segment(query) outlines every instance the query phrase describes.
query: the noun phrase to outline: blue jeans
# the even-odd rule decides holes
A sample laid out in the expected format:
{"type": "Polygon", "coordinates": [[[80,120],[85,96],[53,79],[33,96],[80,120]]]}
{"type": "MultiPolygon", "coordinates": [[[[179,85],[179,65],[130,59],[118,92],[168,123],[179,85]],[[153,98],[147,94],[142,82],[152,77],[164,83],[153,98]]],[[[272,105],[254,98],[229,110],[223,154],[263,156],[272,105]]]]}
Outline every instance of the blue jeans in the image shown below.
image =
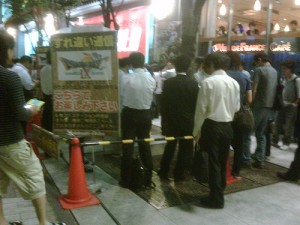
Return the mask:
{"type": "Polygon", "coordinates": [[[246,162],[250,162],[251,160],[251,150],[250,152],[251,144],[251,136],[252,132],[250,132],[244,135],[243,136],[243,161],[246,162]]]}
{"type": "Polygon", "coordinates": [[[255,157],[254,157],[257,162],[263,163],[265,159],[266,143],[266,139],[265,135],[266,129],[268,122],[268,120],[272,112],[271,108],[257,107],[253,107],[252,110],[254,118],[255,123],[255,127],[254,129],[257,145],[255,153],[255,157]]]}

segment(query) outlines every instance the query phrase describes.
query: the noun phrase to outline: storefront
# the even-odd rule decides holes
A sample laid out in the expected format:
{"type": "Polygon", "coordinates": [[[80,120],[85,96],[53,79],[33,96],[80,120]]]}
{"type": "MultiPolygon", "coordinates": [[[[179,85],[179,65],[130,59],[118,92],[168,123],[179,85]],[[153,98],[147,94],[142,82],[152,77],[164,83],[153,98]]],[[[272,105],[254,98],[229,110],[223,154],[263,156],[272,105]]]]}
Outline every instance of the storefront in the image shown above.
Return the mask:
{"type": "Polygon", "coordinates": [[[288,58],[297,61],[296,73],[300,73],[300,32],[298,27],[293,31],[289,20],[297,20],[298,16],[297,11],[291,10],[299,8],[293,1],[286,3],[284,8],[281,1],[264,0],[258,1],[261,5],[261,9],[254,10],[253,5],[254,1],[244,0],[243,5],[238,4],[237,0],[229,0],[217,1],[207,0],[202,10],[202,14],[200,32],[198,37],[197,50],[199,56],[204,56],[209,53],[218,51],[225,52],[229,50],[237,52],[240,54],[242,60],[245,64],[246,69],[250,71],[253,69],[253,57],[255,53],[263,51],[268,53],[274,67],[280,72],[280,63],[288,58]],[[252,21],[256,26],[257,34],[253,35],[248,34],[250,28],[242,28],[248,26],[252,21]],[[237,27],[243,29],[239,36],[236,32],[237,27]],[[220,26],[223,26],[225,33],[220,33],[220,26]],[[210,20],[214,15],[217,20],[210,20]],[[228,10],[223,11],[221,16],[221,8],[228,10]],[[277,25],[275,31],[273,24],[277,25]],[[278,15],[281,15],[280,20],[278,15]],[[238,24],[240,26],[234,26],[238,24]]]}

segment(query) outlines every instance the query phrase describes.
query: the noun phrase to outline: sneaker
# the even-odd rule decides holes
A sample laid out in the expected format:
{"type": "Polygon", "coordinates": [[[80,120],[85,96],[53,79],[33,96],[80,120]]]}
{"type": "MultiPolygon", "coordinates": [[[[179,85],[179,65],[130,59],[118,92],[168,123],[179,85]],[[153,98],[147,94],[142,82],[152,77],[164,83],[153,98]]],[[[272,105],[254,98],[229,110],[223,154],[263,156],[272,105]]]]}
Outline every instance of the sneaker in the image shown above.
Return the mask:
{"type": "Polygon", "coordinates": [[[288,150],[289,149],[289,145],[284,145],[279,148],[282,150],[288,150]]]}
{"type": "Polygon", "coordinates": [[[12,221],[14,222],[10,222],[7,224],[12,225],[22,225],[24,224],[20,221],[12,221]]]}
{"type": "Polygon", "coordinates": [[[271,142],[271,144],[273,147],[280,148],[280,144],[279,146],[278,142],[271,142]]]}

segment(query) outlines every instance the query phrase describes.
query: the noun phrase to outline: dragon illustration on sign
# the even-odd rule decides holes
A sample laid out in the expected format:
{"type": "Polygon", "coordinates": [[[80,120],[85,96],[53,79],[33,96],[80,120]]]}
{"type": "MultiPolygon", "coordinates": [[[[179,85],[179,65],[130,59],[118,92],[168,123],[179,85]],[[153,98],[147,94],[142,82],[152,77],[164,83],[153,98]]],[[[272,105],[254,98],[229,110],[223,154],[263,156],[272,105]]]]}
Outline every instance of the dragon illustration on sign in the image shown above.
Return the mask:
{"type": "Polygon", "coordinates": [[[100,70],[98,71],[103,72],[104,69],[103,62],[109,60],[109,57],[96,52],[82,52],[83,56],[80,60],[72,60],[65,57],[59,57],[59,59],[62,63],[66,71],[68,71],[74,69],[80,69],[80,75],[81,79],[91,79],[91,75],[94,73],[90,72],[94,69],[100,70]]]}

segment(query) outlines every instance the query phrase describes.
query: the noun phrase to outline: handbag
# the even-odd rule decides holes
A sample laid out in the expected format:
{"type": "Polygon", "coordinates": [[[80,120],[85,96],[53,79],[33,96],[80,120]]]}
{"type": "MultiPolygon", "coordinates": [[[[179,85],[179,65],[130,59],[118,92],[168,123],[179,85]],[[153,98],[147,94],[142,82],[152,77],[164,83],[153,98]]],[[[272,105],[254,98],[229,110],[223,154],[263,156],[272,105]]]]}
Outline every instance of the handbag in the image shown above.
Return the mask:
{"type": "Polygon", "coordinates": [[[206,151],[202,151],[199,144],[197,144],[195,145],[195,149],[192,167],[192,175],[194,176],[195,180],[201,183],[206,183],[208,182],[209,172],[208,158],[208,154],[206,151]]]}
{"type": "Polygon", "coordinates": [[[129,189],[133,191],[137,191],[143,188],[144,187],[145,175],[146,170],[138,154],[135,154],[134,158],[132,160],[132,165],[131,178],[129,184],[129,189]]]}
{"type": "Polygon", "coordinates": [[[240,109],[239,111],[235,113],[233,121],[233,126],[242,131],[249,132],[253,130],[254,126],[254,119],[253,114],[249,105],[244,105],[242,104],[240,109]]]}

